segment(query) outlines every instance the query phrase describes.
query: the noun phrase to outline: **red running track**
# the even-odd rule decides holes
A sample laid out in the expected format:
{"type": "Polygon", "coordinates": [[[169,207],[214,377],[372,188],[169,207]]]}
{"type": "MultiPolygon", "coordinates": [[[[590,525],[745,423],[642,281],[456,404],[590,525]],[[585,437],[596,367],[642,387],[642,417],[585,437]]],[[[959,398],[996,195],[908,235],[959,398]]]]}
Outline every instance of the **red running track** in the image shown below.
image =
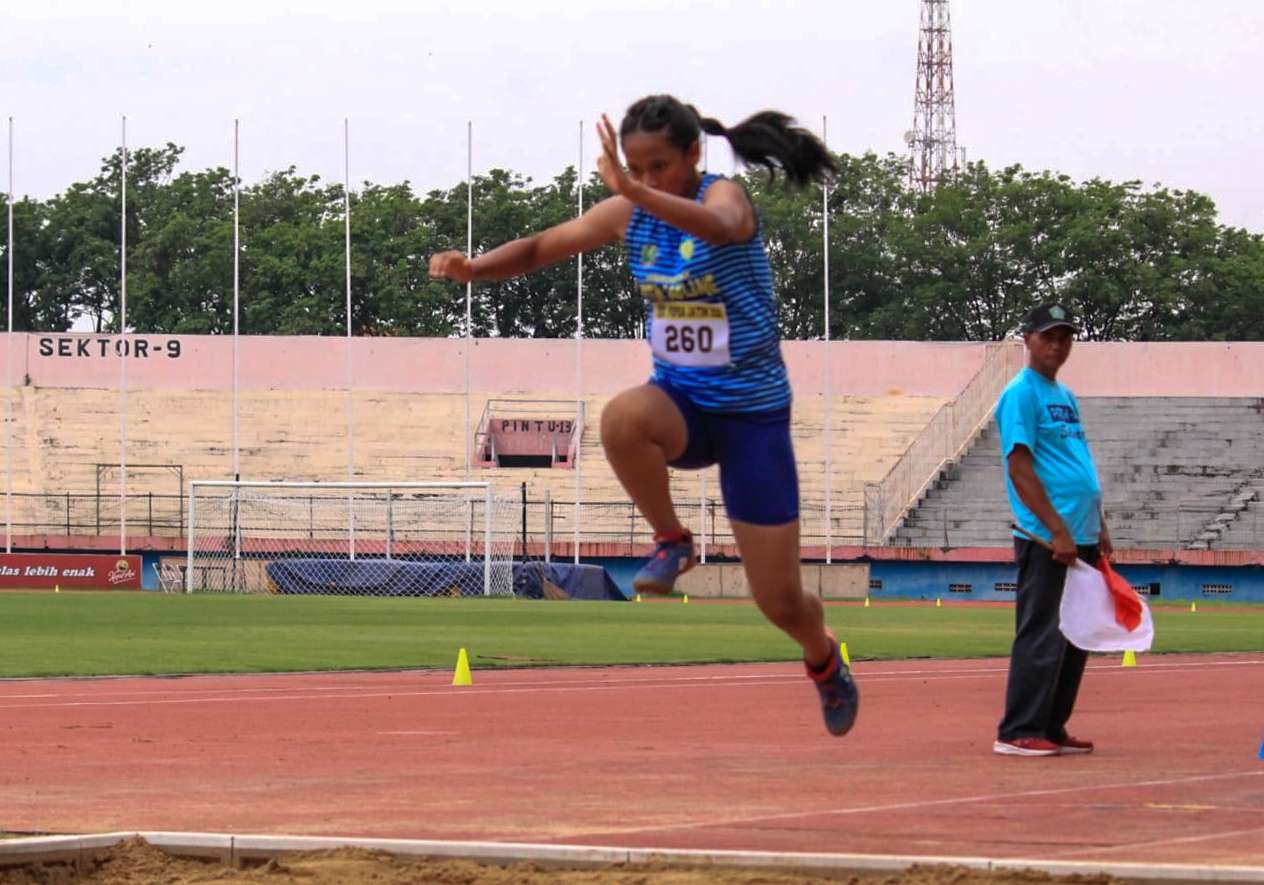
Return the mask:
{"type": "Polygon", "coordinates": [[[1144,656],[1136,669],[1096,656],[1086,676],[1073,731],[1098,743],[1093,755],[1056,758],[997,757],[989,751],[1005,685],[1004,660],[858,662],[863,711],[855,732],[840,741],[824,734],[811,688],[796,665],[476,671],[474,687],[452,688],[450,672],[0,681],[0,832],[54,833],[150,830],[539,842],[644,847],[963,856],[1140,863],[1264,864],[1264,655],[1144,656]]]}

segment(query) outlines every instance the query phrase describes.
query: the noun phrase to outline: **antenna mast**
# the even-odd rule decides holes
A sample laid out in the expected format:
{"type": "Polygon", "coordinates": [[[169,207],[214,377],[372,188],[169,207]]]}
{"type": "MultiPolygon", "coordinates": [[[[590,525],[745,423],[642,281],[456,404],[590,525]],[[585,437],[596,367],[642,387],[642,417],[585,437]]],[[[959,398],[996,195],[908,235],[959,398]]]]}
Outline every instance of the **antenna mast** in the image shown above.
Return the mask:
{"type": "Polygon", "coordinates": [[[909,186],[924,193],[931,191],[957,171],[957,156],[951,27],[949,0],[922,0],[915,95],[915,110],[913,126],[904,137],[911,150],[909,186]]]}

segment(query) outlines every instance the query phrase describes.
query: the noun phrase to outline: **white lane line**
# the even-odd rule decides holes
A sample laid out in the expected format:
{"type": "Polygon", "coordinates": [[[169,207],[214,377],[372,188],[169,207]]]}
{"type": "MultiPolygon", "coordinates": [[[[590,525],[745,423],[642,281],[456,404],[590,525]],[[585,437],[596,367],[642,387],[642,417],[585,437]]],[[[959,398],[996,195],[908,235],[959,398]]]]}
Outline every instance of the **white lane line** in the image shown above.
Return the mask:
{"type": "MultiPolygon", "coordinates": [[[[342,695],[276,695],[265,697],[229,696],[194,698],[164,698],[137,700],[93,701],[65,701],[46,703],[0,704],[0,709],[145,706],[321,700],[326,701],[439,696],[449,698],[549,692],[554,693],[605,691],[618,691],[628,689],[712,689],[715,685],[669,683],[631,685],[619,683],[578,686],[550,686],[544,685],[527,688],[485,688],[472,687],[456,688],[448,687],[414,691],[361,692],[342,695]]],[[[722,684],[717,687],[747,688],[749,684],[722,684]]]]}
{"type": "MultiPolygon", "coordinates": [[[[0,702],[0,709],[174,705],[263,702],[279,701],[346,700],[423,697],[445,697],[450,698],[547,692],[558,693],[635,690],[742,688],[774,684],[797,684],[803,681],[802,675],[795,673],[758,676],[702,676],[673,678],[665,677],[635,682],[621,680],[554,683],[549,682],[509,683],[504,685],[462,687],[440,686],[416,690],[381,689],[366,691],[353,686],[339,688],[343,693],[308,694],[305,689],[289,695],[251,696],[248,689],[236,694],[218,694],[201,697],[182,696],[110,700],[60,700],[41,703],[8,704],[0,702]]],[[[869,676],[857,673],[859,683],[918,681],[924,680],[924,675],[894,674],[869,676]]],[[[961,675],[943,677],[942,672],[924,671],[938,678],[954,680],[992,678],[1005,673],[1004,669],[984,672],[971,671],[961,675]]],[[[1129,668],[1126,672],[1139,673],[1144,671],[1129,668]]]]}
{"type": "Polygon", "coordinates": [[[461,734],[461,732],[453,731],[418,730],[414,731],[384,731],[376,732],[380,736],[452,736],[461,734]]]}
{"type": "Polygon", "coordinates": [[[803,818],[923,809],[954,805],[1013,800],[1083,792],[1172,786],[1227,779],[1264,776],[1264,771],[1258,770],[1245,771],[1167,779],[1119,782],[1108,784],[1099,783],[1047,789],[966,796],[932,800],[804,811],[711,820],[702,822],[667,826],[662,825],[614,830],[621,835],[643,832],[670,832],[724,826],[794,820],[803,818]]]}
{"type": "MultiPolygon", "coordinates": [[[[110,694],[137,700],[90,700],[43,704],[0,704],[0,709],[36,706],[85,706],[208,702],[312,699],[350,697],[353,691],[355,697],[404,697],[448,694],[449,690],[408,690],[402,685],[395,689],[375,683],[336,686],[258,687],[199,689],[190,685],[164,690],[141,689],[110,694]]],[[[557,680],[508,681],[501,684],[461,690],[463,694],[518,693],[531,690],[570,691],[659,688],[666,687],[715,686],[737,687],[756,684],[797,683],[803,679],[797,671],[759,674],[718,674],[674,676],[659,671],[641,679],[617,678],[566,680],[560,686],[557,680]]],[[[915,681],[931,678],[953,680],[987,678],[1005,674],[1008,667],[868,671],[863,665],[856,668],[856,677],[861,683],[915,681]]],[[[1089,666],[1095,672],[1138,675],[1229,666],[1264,666],[1264,660],[1194,662],[1125,668],[1108,664],[1089,666]]],[[[0,702],[26,698],[100,697],[101,692],[78,692],[70,695],[47,694],[6,696],[0,693],[0,702]]]]}
{"type": "MultiPolygon", "coordinates": [[[[1213,833],[1140,842],[1126,843],[1115,845],[1050,852],[1047,857],[1064,857],[1071,858],[1084,855],[1095,855],[1106,852],[1126,851],[1151,848],[1159,848],[1181,844],[1204,842],[1220,839],[1227,839],[1256,834],[1264,835],[1264,827],[1254,827],[1242,830],[1222,831],[1213,833]]],[[[1249,844],[1259,844],[1257,841],[1249,844]]]]}

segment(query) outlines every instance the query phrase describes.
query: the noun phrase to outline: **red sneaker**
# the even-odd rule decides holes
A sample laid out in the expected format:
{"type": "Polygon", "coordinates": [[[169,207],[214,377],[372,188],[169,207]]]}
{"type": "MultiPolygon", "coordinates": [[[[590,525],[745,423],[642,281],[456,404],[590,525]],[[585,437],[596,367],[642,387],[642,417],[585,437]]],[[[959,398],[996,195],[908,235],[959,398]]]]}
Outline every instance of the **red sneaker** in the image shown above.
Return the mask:
{"type": "Polygon", "coordinates": [[[1044,738],[1032,737],[1023,737],[1010,740],[995,740],[993,747],[994,753],[1004,755],[1029,756],[1049,756],[1060,755],[1063,751],[1063,747],[1044,738]]]}
{"type": "Polygon", "coordinates": [[[1062,754],[1085,754],[1093,752],[1094,746],[1092,741],[1082,740],[1069,735],[1059,744],[1062,754]]]}

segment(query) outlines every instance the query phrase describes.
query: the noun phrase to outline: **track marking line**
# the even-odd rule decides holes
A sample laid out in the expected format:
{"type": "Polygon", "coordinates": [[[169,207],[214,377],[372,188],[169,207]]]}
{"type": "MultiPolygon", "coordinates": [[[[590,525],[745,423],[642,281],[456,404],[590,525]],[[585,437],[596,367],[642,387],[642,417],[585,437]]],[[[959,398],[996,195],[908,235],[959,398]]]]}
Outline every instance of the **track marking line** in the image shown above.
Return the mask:
{"type": "MultiPolygon", "coordinates": [[[[455,691],[445,685],[416,689],[382,687],[370,682],[349,685],[323,686],[199,689],[187,685],[167,691],[141,690],[123,692],[123,698],[115,700],[64,700],[48,703],[10,704],[2,701],[24,698],[91,697],[100,693],[88,693],[9,696],[0,695],[0,709],[93,706],[130,706],[144,704],[179,704],[374,698],[443,696],[447,697],[536,692],[573,692],[705,687],[739,688],[754,685],[802,682],[803,676],[796,672],[753,674],[725,674],[676,676],[656,674],[644,679],[589,679],[564,681],[559,685],[557,680],[507,681],[501,684],[466,687],[455,691]]],[[[861,669],[856,673],[860,683],[916,681],[929,677],[940,679],[966,679],[989,678],[1005,674],[1008,667],[987,668],[898,670],[871,672],[861,669]]],[[[1130,677],[1224,666],[1264,666],[1264,660],[1216,661],[1121,669],[1116,664],[1088,668],[1130,677]]]]}
{"type": "MultiPolygon", "coordinates": [[[[504,688],[452,687],[412,691],[361,692],[338,695],[275,695],[266,697],[226,696],[195,698],[161,698],[138,700],[87,701],[65,701],[49,703],[0,704],[0,709],[146,706],[239,703],[286,701],[322,701],[425,697],[457,698],[512,694],[589,692],[598,691],[621,691],[629,688],[642,689],[681,689],[716,688],[713,685],[663,683],[655,685],[592,685],[575,687],[541,686],[508,689],[504,688]]],[[[750,684],[732,684],[719,687],[746,688],[750,684]]]]}
{"type": "MultiPolygon", "coordinates": [[[[756,666],[793,668],[791,672],[673,676],[667,674],[675,667],[657,667],[653,665],[612,665],[600,668],[622,684],[636,685],[646,681],[634,678],[658,670],[650,679],[675,682],[700,681],[762,681],[782,679],[793,680],[801,678],[796,664],[776,662],[756,666]]],[[[129,695],[202,692],[222,694],[228,691],[257,692],[279,692],[301,690],[295,686],[257,686],[242,688],[199,688],[189,683],[202,679],[234,680],[340,678],[347,674],[331,671],[327,674],[302,673],[198,674],[179,677],[185,684],[167,689],[140,688],[116,692],[129,695]]],[[[891,662],[867,662],[860,660],[855,668],[866,679],[898,679],[931,676],[983,676],[1007,672],[1007,662],[984,666],[904,669],[899,667],[887,669],[891,662]]],[[[1088,666],[1089,670],[1132,676],[1145,673],[1194,670],[1221,667],[1264,666],[1264,658],[1247,660],[1162,662],[1150,660],[1135,668],[1123,668],[1113,663],[1095,663],[1088,666]]],[[[507,686],[557,685],[557,678],[547,680],[513,678],[522,671],[502,670],[475,670],[496,679],[504,679],[507,686]]],[[[170,676],[123,676],[102,678],[99,682],[75,678],[69,682],[76,688],[106,684],[113,681],[171,681],[170,676]]],[[[350,686],[301,686],[302,691],[337,691],[355,687],[379,688],[377,679],[350,686]]],[[[395,677],[402,672],[406,678],[440,677],[444,670],[427,669],[410,671],[393,671],[388,675],[395,677]]],[[[588,679],[567,680],[568,685],[611,684],[612,678],[588,679]]],[[[688,666],[699,668],[726,668],[745,664],[700,664],[688,666]]],[[[64,677],[18,680],[46,684],[64,677]]],[[[42,697],[50,695],[5,695],[0,690],[0,699],[23,697],[42,697]]],[[[566,674],[575,672],[575,668],[556,668],[566,674]]]]}
{"type": "Polygon", "coordinates": [[[380,736],[456,736],[461,734],[461,732],[455,731],[443,731],[415,730],[413,731],[380,731],[376,733],[380,736]]]}
{"type": "Polygon", "coordinates": [[[673,832],[739,824],[748,824],[842,815],[852,815],[932,808],[953,805],[1053,796],[1079,792],[1169,786],[1229,779],[1264,776],[1264,771],[1257,770],[1169,779],[1120,782],[1108,784],[1090,784],[1046,789],[955,797],[933,800],[783,813],[732,818],[669,826],[637,827],[612,831],[623,835],[642,832],[673,832]]]}
{"type": "Polygon", "coordinates": [[[1128,843],[1087,849],[1077,849],[1052,852],[1048,857],[1073,857],[1080,855],[1163,847],[1257,834],[1264,834],[1264,826],[1240,830],[1226,831],[1205,834],[1148,841],[1128,843]]]}

